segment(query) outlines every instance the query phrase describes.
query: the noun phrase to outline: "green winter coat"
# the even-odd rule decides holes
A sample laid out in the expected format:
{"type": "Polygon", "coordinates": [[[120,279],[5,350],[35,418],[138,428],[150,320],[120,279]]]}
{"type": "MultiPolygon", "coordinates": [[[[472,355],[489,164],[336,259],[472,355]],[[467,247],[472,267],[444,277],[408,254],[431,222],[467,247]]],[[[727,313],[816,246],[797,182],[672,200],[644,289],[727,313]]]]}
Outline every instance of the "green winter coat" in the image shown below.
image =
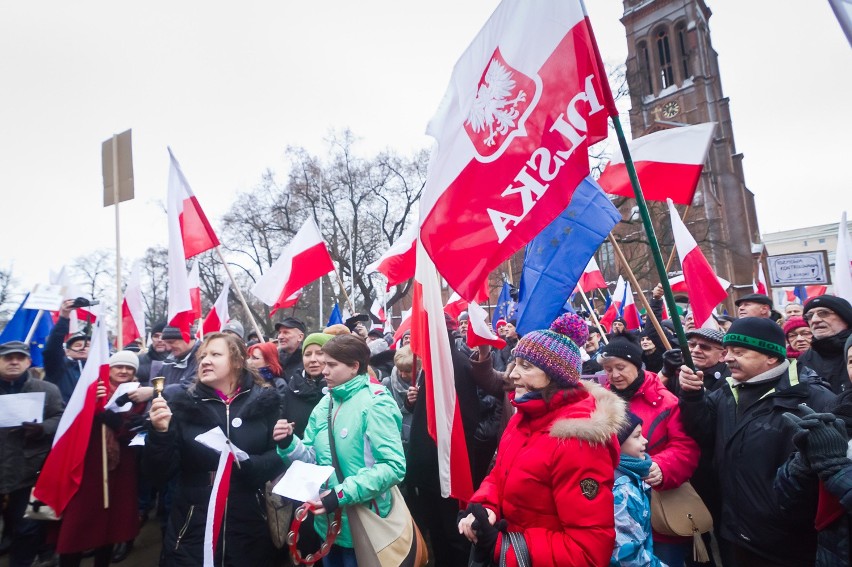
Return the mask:
{"type": "MultiPolygon", "coordinates": [[[[392,501],[388,490],[405,478],[405,460],[401,439],[402,417],[395,401],[384,386],[370,382],[367,374],[358,376],[330,390],[313,409],[302,439],[296,437],[287,449],[278,449],[279,455],[288,463],[296,460],[321,465],[332,465],[328,429],[329,404],[333,401],[332,414],[334,441],[340,466],[346,478],[342,483],[335,472],[324,486],[337,494],[341,507],[374,501],[383,517],[389,513],[392,501]]],[[[335,543],[343,547],[353,547],[346,511],[343,507],[342,529],[335,543]]],[[[325,538],[327,527],[327,514],[315,516],[314,525],[321,537],[325,538]]]]}

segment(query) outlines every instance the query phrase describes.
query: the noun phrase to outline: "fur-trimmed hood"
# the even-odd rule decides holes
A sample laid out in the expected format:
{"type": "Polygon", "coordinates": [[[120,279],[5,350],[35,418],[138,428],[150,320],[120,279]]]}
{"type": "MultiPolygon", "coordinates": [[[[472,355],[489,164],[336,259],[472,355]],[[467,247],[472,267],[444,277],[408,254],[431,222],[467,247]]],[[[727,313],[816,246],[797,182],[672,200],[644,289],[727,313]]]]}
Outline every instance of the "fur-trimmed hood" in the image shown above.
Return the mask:
{"type": "Polygon", "coordinates": [[[627,407],[624,401],[608,390],[597,384],[585,381],[579,382],[595,400],[595,409],[588,418],[565,418],[556,420],[551,427],[550,436],[561,439],[574,438],[596,444],[603,444],[609,442],[612,438],[626,422],[626,415],[627,407]]]}

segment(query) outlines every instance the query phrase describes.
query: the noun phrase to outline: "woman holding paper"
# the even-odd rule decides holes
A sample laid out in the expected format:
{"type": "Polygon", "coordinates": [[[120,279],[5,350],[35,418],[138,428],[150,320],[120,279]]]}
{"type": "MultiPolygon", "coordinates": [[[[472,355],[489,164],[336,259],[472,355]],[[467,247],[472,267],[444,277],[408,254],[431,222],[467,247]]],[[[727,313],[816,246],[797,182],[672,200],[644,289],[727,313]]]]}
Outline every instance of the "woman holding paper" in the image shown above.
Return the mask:
{"type": "MultiPolygon", "coordinates": [[[[278,454],[288,462],[301,461],[334,467],[340,471],[331,474],[317,500],[313,501],[316,531],[324,539],[327,529],[328,515],[342,507],[374,501],[381,516],[387,516],[393,500],[387,492],[404,479],[405,461],[401,439],[402,417],[396,403],[385,387],[370,381],[367,372],[371,352],[363,340],[352,335],[341,335],[330,339],[321,347],[325,364],[323,371],[329,391],[312,411],[303,438],[293,435],[293,424],[285,419],[276,423],[274,437],[278,444],[278,454]]],[[[356,563],[347,514],[344,507],[341,530],[330,553],[323,560],[326,567],[347,567],[356,563]]]]}
{"type": "MultiPolygon", "coordinates": [[[[273,428],[279,416],[279,397],[275,389],[267,384],[248,366],[246,348],[242,341],[230,334],[214,333],[206,336],[198,351],[199,370],[195,381],[188,389],[175,392],[168,401],[160,397],[154,399],[150,410],[151,426],[143,458],[143,466],[154,481],[161,484],[176,477],[177,486],[164,539],[161,566],[198,566],[204,563],[205,529],[214,525],[208,511],[221,453],[196,439],[201,435],[210,432],[227,438],[230,447],[248,454],[248,458],[233,463],[227,492],[221,494],[213,504],[226,507],[216,547],[212,552],[216,566],[272,565],[274,553],[265,517],[263,488],[266,482],[276,477],[285,468],[276,453],[272,436],[273,428]]],[[[223,487],[227,481],[223,474],[221,480],[223,487]]]]}
{"type": "Polygon", "coordinates": [[[105,567],[110,564],[114,545],[132,541],[139,532],[137,489],[137,453],[127,445],[144,423],[145,404],[134,404],[127,402],[120,407],[108,403],[121,385],[135,381],[138,358],[134,352],[120,350],[109,359],[109,380],[107,385],[99,383],[96,390],[96,407],[79,488],[68,504],[54,534],[61,567],[79,567],[84,551],[95,549],[94,566],[105,567]],[[104,503],[104,454],[106,458],[108,503],[104,503]],[[106,451],[103,448],[102,440],[106,440],[106,451]]]}

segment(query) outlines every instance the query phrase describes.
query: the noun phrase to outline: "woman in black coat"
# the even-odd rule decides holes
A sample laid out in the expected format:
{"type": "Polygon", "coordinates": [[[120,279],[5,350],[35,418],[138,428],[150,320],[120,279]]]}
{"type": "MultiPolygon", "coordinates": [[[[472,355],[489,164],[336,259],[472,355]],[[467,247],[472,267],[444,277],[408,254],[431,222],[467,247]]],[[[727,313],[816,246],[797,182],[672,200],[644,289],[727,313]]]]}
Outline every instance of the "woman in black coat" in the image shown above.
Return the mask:
{"type": "Polygon", "coordinates": [[[220,454],[195,440],[197,436],[218,426],[235,446],[248,454],[250,458],[233,465],[227,504],[215,555],[215,565],[269,565],[273,563],[274,548],[271,542],[265,517],[264,484],[278,475],[285,466],[276,453],[272,432],[279,415],[279,397],[275,389],[262,382],[248,367],[246,349],[243,342],[229,334],[215,333],[206,336],[198,352],[199,368],[195,382],[186,390],[177,390],[169,399],[155,398],[150,411],[151,427],[145,447],[144,468],[155,482],[163,483],[176,476],[177,487],[164,539],[161,566],[197,566],[203,564],[203,542],[212,485],[220,454]]]}

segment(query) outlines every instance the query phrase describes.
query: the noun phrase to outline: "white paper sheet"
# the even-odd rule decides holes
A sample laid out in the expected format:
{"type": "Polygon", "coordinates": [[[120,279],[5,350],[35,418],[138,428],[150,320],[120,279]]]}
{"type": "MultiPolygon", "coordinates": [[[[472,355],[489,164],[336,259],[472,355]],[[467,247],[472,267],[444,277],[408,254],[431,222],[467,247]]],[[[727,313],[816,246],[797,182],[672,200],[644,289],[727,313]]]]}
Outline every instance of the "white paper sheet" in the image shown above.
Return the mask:
{"type": "Polygon", "coordinates": [[[41,423],[43,420],[45,397],[45,392],[31,392],[25,393],[0,395],[0,427],[20,427],[23,422],[28,422],[41,423]]]}
{"type": "Polygon", "coordinates": [[[130,441],[128,446],[132,447],[133,446],[144,446],[146,441],[147,433],[143,432],[144,433],[139,433],[130,441]]]}
{"type": "Polygon", "coordinates": [[[248,454],[241,450],[228,440],[221,428],[218,426],[206,432],[197,436],[194,440],[220,453],[229,449],[238,461],[243,461],[249,458],[248,454]]]}
{"type": "Polygon", "coordinates": [[[139,382],[127,382],[118,385],[115,392],[106,405],[105,409],[117,412],[128,412],[132,407],[132,402],[128,402],[121,406],[117,406],[116,403],[117,398],[125,394],[136,390],[140,385],[139,382]]]}
{"type": "Polygon", "coordinates": [[[293,461],[282,478],[273,488],[271,492],[301,502],[317,499],[322,485],[331,475],[334,471],[334,466],[323,466],[297,461],[293,461]]]}

